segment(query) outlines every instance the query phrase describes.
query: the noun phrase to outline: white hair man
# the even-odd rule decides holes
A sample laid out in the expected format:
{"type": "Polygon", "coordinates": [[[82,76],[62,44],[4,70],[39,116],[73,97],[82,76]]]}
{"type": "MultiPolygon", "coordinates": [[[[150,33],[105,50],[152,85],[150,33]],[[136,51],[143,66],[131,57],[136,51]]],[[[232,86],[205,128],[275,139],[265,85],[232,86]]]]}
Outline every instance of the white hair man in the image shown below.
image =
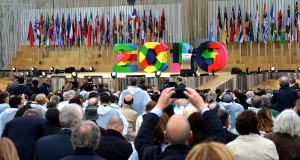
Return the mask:
{"type": "Polygon", "coordinates": [[[94,122],[90,121],[83,121],[76,125],[76,126],[72,132],[71,140],[74,150],[72,154],[60,160],[80,160],[84,159],[99,160],[104,160],[104,159],[96,155],[97,154],[93,151],[98,147],[100,140],[101,134],[99,128],[94,122]]]}
{"type": "Polygon", "coordinates": [[[70,103],[68,102],[73,98],[75,97],[69,92],[64,92],[63,95],[63,101],[58,104],[58,109],[60,110],[65,106],[70,103]]]}
{"type": "Polygon", "coordinates": [[[59,119],[61,127],[63,128],[59,133],[52,135],[44,137],[38,140],[36,144],[35,155],[35,160],[47,160],[60,159],[71,154],[73,152],[73,148],[70,139],[71,139],[71,135],[72,129],[74,129],[76,124],[78,124],[84,117],[82,110],[80,106],[76,104],[68,104],[60,111],[59,115],[59,119]],[[51,154],[49,154],[50,152],[51,150],[51,154]]]}

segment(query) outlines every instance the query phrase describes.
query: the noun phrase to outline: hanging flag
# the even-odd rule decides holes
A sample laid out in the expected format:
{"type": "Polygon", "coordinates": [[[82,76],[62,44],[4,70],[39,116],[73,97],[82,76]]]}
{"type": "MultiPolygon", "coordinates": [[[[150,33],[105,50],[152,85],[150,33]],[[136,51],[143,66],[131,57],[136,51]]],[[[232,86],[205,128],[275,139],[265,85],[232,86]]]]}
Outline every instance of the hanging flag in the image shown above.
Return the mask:
{"type": "Polygon", "coordinates": [[[101,46],[105,43],[104,39],[105,29],[105,19],[104,15],[105,17],[104,13],[102,13],[100,25],[100,46],[101,46]]]}
{"type": "Polygon", "coordinates": [[[88,24],[87,17],[87,13],[85,13],[85,15],[83,25],[83,38],[86,40],[84,41],[88,40],[86,39],[88,35],[88,24]]]}
{"type": "Polygon", "coordinates": [[[148,42],[152,42],[152,36],[153,30],[153,26],[152,13],[150,8],[150,13],[148,27],[148,32],[147,30],[148,36],[148,42]]]}
{"type": "Polygon", "coordinates": [[[74,38],[74,34],[73,23],[71,22],[70,26],[69,37],[70,47],[72,48],[74,44],[74,40],[73,42],[74,38]]]}
{"type": "Polygon", "coordinates": [[[267,13],[266,4],[264,3],[263,18],[263,23],[264,21],[262,28],[263,28],[264,42],[266,44],[267,44],[268,38],[268,32],[269,34],[268,27],[268,23],[267,16],[268,18],[267,13]]]}
{"type": "Polygon", "coordinates": [[[39,27],[39,22],[36,18],[35,20],[34,28],[34,32],[36,36],[36,44],[38,48],[40,46],[41,38],[39,27]]]}
{"type": "Polygon", "coordinates": [[[67,24],[65,25],[67,25],[66,27],[65,44],[67,48],[69,46],[70,38],[69,34],[70,34],[71,25],[71,21],[70,14],[68,14],[67,24]]]}
{"type": "Polygon", "coordinates": [[[281,31],[282,24],[283,22],[282,23],[283,19],[281,7],[281,3],[279,6],[278,18],[277,16],[278,20],[278,34],[281,38],[282,29],[281,31]]]}
{"type": "Polygon", "coordinates": [[[113,23],[112,33],[113,37],[113,45],[117,44],[117,30],[116,17],[114,12],[113,23]]]}
{"type": "Polygon", "coordinates": [[[81,39],[82,33],[81,34],[82,28],[82,21],[81,14],[80,12],[79,17],[77,25],[77,28],[75,36],[77,40],[77,45],[79,49],[80,47],[81,41],[82,37],[81,39]]]}
{"type": "Polygon", "coordinates": [[[56,46],[57,42],[57,35],[56,28],[57,30],[56,24],[56,20],[54,18],[54,12],[52,15],[51,24],[52,22],[51,29],[52,30],[51,33],[52,31],[51,35],[54,46],[56,46]]]}
{"type": "Polygon", "coordinates": [[[45,48],[46,46],[49,47],[50,45],[51,31],[51,29],[50,18],[48,14],[47,15],[46,23],[45,30],[45,41],[46,45],[45,48]]]}
{"type": "Polygon", "coordinates": [[[93,30],[93,26],[92,22],[93,24],[92,20],[93,21],[92,17],[92,13],[90,13],[90,18],[88,22],[87,31],[87,43],[88,47],[91,47],[92,46],[92,42],[93,30]]]}
{"type": "Polygon", "coordinates": [[[222,23],[221,19],[220,6],[218,8],[218,15],[217,20],[218,22],[216,36],[218,37],[216,38],[219,43],[221,40],[220,36],[221,36],[222,23]]]}
{"type": "Polygon", "coordinates": [[[213,36],[213,32],[212,21],[210,21],[210,26],[209,39],[210,42],[214,41],[213,36]]]}
{"type": "Polygon", "coordinates": [[[229,41],[233,44],[234,44],[234,40],[235,30],[235,17],[234,6],[232,6],[231,18],[230,25],[230,36],[229,41]]]}
{"type": "Polygon", "coordinates": [[[131,21],[132,19],[130,17],[130,13],[128,16],[128,43],[133,43],[133,39],[132,28],[131,21]]]}
{"type": "Polygon", "coordinates": [[[160,22],[160,29],[159,36],[162,40],[163,38],[163,37],[165,29],[165,22],[166,20],[164,10],[163,8],[160,22]]]}
{"type": "Polygon", "coordinates": [[[110,22],[109,13],[108,11],[107,17],[107,21],[106,34],[106,42],[105,42],[107,46],[109,45],[110,41],[110,34],[109,36],[110,32],[110,22]]]}
{"type": "Polygon", "coordinates": [[[62,29],[62,25],[60,25],[59,33],[58,36],[59,34],[58,43],[58,47],[61,48],[63,44],[63,38],[62,29]]]}
{"type": "Polygon", "coordinates": [[[29,24],[28,33],[27,40],[30,41],[30,47],[34,46],[35,39],[34,35],[34,31],[31,20],[29,24]]]}
{"type": "Polygon", "coordinates": [[[246,9],[245,20],[245,25],[244,23],[245,29],[245,33],[249,38],[250,36],[249,23],[249,18],[248,9],[248,5],[246,5],[246,9]]]}
{"type": "Polygon", "coordinates": [[[142,19],[143,24],[142,31],[142,44],[146,43],[145,42],[145,40],[147,29],[147,19],[146,14],[144,9],[143,17],[143,21],[142,19]]]}
{"type": "Polygon", "coordinates": [[[94,33],[93,37],[96,45],[100,44],[100,39],[99,32],[101,36],[100,27],[100,23],[98,11],[97,10],[97,14],[95,20],[95,26],[94,33]]]}
{"type": "Polygon", "coordinates": [[[290,23],[290,4],[288,4],[287,16],[286,23],[286,32],[288,39],[288,43],[290,43],[291,39],[290,28],[291,30],[290,23]]]}
{"type": "Polygon", "coordinates": [[[280,38],[281,40],[281,44],[285,43],[285,34],[286,36],[285,29],[284,21],[282,18],[281,31],[280,38]]]}
{"type": "Polygon", "coordinates": [[[297,39],[299,42],[300,38],[300,19],[298,17],[297,22],[297,39]]]}
{"type": "Polygon", "coordinates": [[[270,17],[270,21],[271,35],[274,36],[273,34],[274,32],[274,28],[276,28],[275,25],[274,10],[273,3],[271,7],[270,17]]]}
{"type": "Polygon", "coordinates": [[[73,35],[74,33],[73,37],[72,42],[73,40],[73,44],[74,46],[77,42],[78,37],[79,39],[79,33],[77,33],[78,31],[78,27],[77,29],[78,25],[77,16],[75,12],[75,16],[73,24],[73,35]]]}
{"type": "Polygon", "coordinates": [[[61,31],[62,37],[62,44],[65,44],[65,40],[66,30],[66,25],[65,21],[64,14],[62,14],[62,19],[61,26],[62,30],[61,28],[62,33],[61,31]]]}
{"type": "Polygon", "coordinates": [[[227,28],[228,30],[227,25],[227,19],[228,21],[227,10],[225,6],[224,17],[224,26],[223,24],[224,28],[222,34],[222,42],[225,44],[227,44],[227,35],[228,33],[227,28]]]}
{"type": "Polygon", "coordinates": [[[119,43],[123,43],[123,39],[124,41],[123,36],[123,25],[122,14],[120,10],[119,19],[119,25],[118,29],[119,35],[119,43]]]}
{"type": "Polygon", "coordinates": [[[60,25],[60,22],[58,14],[57,13],[56,19],[56,23],[55,21],[56,25],[55,23],[56,29],[56,37],[55,46],[58,46],[59,40],[60,25]]]}
{"type": "Polygon", "coordinates": [[[249,42],[251,45],[254,40],[253,23],[252,25],[252,15],[250,11],[249,24],[249,42]]]}
{"type": "Polygon", "coordinates": [[[237,37],[240,43],[243,43],[244,41],[243,25],[242,20],[242,15],[240,7],[240,6],[239,4],[238,19],[238,23],[237,27],[236,32],[237,37]]]}
{"type": "Polygon", "coordinates": [[[158,29],[159,25],[159,19],[157,10],[156,9],[156,13],[154,25],[154,41],[155,43],[158,39],[158,35],[159,31],[158,33],[159,27],[158,29]]]}
{"type": "Polygon", "coordinates": [[[141,25],[140,20],[140,12],[138,12],[138,14],[135,18],[135,22],[136,34],[136,38],[135,43],[139,44],[137,43],[139,43],[140,35],[140,23],[141,25]]]}
{"type": "Polygon", "coordinates": [[[256,18],[255,16],[256,22],[256,29],[255,27],[256,39],[257,43],[261,42],[260,41],[259,32],[260,34],[260,29],[259,20],[260,22],[259,17],[258,4],[257,2],[256,9],[256,18]]]}
{"type": "Polygon", "coordinates": [[[298,2],[296,1],[295,9],[294,20],[294,26],[296,29],[295,35],[295,39],[299,40],[298,39],[297,37],[299,36],[297,36],[298,34],[297,29],[298,31],[298,19],[299,13],[298,2]]]}
{"type": "Polygon", "coordinates": [[[44,31],[45,21],[43,20],[43,16],[41,13],[40,17],[39,26],[40,38],[41,36],[40,41],[40,45],[43,45],[41,46],[45,45],[45,39],[44,41],[45,35],[45,31],[44,33],[45,29],[44,31]]]}

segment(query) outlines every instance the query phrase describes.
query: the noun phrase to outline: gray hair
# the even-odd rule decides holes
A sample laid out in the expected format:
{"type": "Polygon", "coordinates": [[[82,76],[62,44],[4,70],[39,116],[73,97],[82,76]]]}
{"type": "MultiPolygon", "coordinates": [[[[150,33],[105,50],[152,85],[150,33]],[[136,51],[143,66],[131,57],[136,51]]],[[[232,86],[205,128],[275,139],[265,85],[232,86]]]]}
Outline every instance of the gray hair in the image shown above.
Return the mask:
{"type": "Polygon", "coordinates": [[[76,92],[73,90],[69,90],[68,93],[70,93],[73,97],[73,99],[76,95],[76,92]]]}
{"type": "Polygon", "coordinates": [[[225,126],[225,125],[229,118],[229,114],[227,110],[223,109],[219,109],[218,111],[218,115],[220,119],[223,126],[225,126]]]}
{"type": "Polygon", "coordinates": [[[47,104],[47,106],[45,106],[49,109],[50,108],[56,108],[57,106],[57,102],[53,100],[50,100],[47,104]]]}
{"type": "Polygon", "coordinates": [[[73,146],[74,149],[89,149],[94,150],[97,148],[101,135],[99,127],[93,122],[88,120],[89,121],[83,121],[76,125],[72,132],[71,139],[73,146]]]}
{"type": "Polygon", "coordinates": [[[266,92],[267,95],[268,93],[272,95],[273,94],[273,90],[269,89],[267,89],[266,92]]]}
{"type": "Polygon", "coordinates": [[[40,117],[41,117],[37,110],[33,109],[27,109],[24,114],[24,116],[29,115],[34,115],[40,117]]]}
{"type": "Polygon", "coordinates": [[[77,122],[82,120],[84,118],[82,110],[80,106],[76,104],[68,104],[60,111],[59,118],[60,123],[62,128],[70,128],[75,126],[77,122]]]}
{"type": "Polygon", "coordinates": [[[257,108],[261,108],[262,104],[262,100],[260,96],[256,96],[256,94],[251,100],[251,106],[257,108]]]}
{"type": "Polygon", "coordinates": [[[262,95],[261,98],[262,102],[262,106],[266,106],[270,107],[271,106],[270,97],[266,95],[262,95]]]}
{"type": "Polygon", "coordinates": [[[215,92],[216,91],[209,91],[207,94],[208,103],[210,101],[216,101],[217,95],[215,92]]]}
{"type": "Polygon", "coordinates": [[[300,119],[296,113],[292,110],[285,110],[275,119],[274,124],[273,131],[276,133],[284,134],[288,134],[293,137],[295,136],[299,136],[300,134],[300,119]]]}
{"type": "Polygon", "coordinates": [[[74,99],[74,96],[68,92],[64,92],[63,95],[64,101],[70,101],[73,97],[74,99]]]}
{"type": "Polygon", "coordinates": [[[289,78],[287,76],[283,76],[279,78],[279,82],[280,86],[288,86],[290,82],[289,78]]]}
{"type": "Polygon", "coordinates": [[[246,96],[248,97],[246,98],[250,98],[254,97],[254,92],[252,91],[247,91],[246,96]]]}
{"type": "Polygon", "coordinates": [[[50,97],[50,101],[54,101],[58,104],[60,101],[60,97],[56,95],[54,95],[50,97]]]}

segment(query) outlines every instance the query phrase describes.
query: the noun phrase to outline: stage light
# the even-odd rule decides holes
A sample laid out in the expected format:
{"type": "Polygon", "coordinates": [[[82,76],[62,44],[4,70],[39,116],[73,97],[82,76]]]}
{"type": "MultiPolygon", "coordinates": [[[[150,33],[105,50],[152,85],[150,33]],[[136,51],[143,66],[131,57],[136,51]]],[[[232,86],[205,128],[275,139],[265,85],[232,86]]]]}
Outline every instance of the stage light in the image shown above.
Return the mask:
{"type": "Polygon", "coordinates": [[[249,68],[246,68],[246,74],[249,74],[249,68]]]}
{"type": "Polygon", "coordinates": [[[16,67],[12,67],[12,71],[15,72],[16,72],[16,67]]]}
{"type": "Polygon", "coordinates": [[[94,71],[94,68],[92,67],[91,66],[89,70],[91,71],[94,71]]]}
{"type": "Polygon", "coordinates": [[[115,72],[111,72],[111,76],[114,80],[117,76],[117,73],[115,72]]]}
{"type": "Polygon", "coordinates": [[[50,67],[50,72],[54,72],[54,67],[50,67]]]}
{"type": "Polygon", "coordinates": [[[86,71],[84,67],[81,67],[80,72],[85,72],[86,71]]]}
{"type": "Polygon", "coordinates": [[[197,69],[194,73],[194,76],[198,76],[198,71],[197,69]]]}
{"type": "Polygon", "coordinates": [[[215,76],[215,69],[212,70],[212,75],[215,76]]]}
{"type": "Polygon", "coordinates": [[[25,74],[27,77],[30,77],[30,71],[26,71],[25,74]]]}
{"type": "Polygon", "coordinates": [[[73,78],[77,78],[77,72],[73,71],[71,74],[73,78]]]}
{"type": "Polygon", "coordinates": [[[43,70],[42,75],[43,78],[47,77],[47,73],[44,71],[43,70]]]}
{"type": "Polygon", "coordinates": [[[156,71],[155,73],[155,77],[159,78],[161,76],[161,72],[160,71],[156,71]]]}
{"type": "Polygon", "coordinates": [[[273,65],[270,69],[271,72],[275,72],[276,69],[273,65]]]}
{"type": "Polygon", "coordinates": [[[258,67],[258,71],[256,72],[261,73],[261,67],[258,67]]]}
{"type": "Polygon", "coordinates": [[[300,67],[298,67],[298,72],[300,72],[300,67]]]}
{"type": "Polygon", "coordinates": [[[35,67],[31,67],[31,71],[33,72],[37,69],[35,67]]]}

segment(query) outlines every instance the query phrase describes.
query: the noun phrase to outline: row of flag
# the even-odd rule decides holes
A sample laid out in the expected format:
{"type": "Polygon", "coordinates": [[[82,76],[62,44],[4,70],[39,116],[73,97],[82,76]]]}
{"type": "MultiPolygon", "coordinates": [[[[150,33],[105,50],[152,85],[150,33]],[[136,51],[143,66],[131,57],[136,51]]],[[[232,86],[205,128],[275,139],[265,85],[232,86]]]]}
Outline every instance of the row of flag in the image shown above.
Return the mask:
{"type": "Polygon", "coordinates": [[[64,45],[67,47],[72,47],[76,44],[79,48],[81,44],[85,44],[90,47],[93,45],[97,45],[101,46],[105,44],[107,46],[110,44],[114,45],[118,43],[135,43],[156,42],[163,38],[166,27],[166,19],[164,9],[159,17],[157,10],[155,17],[152,17],[152,12],[150,9],[150,15],[146,17],[146,11],[144,10],[142,15],[135,9],[127,15],[121,10],[117,20],[116,14],[113,15],[112,24],[110,18],[110,13],[108,12],[106,16],[106,23],[104,14],[103,12],[100,18],[98,12],[94,20],[91,12],[90,17],[85,14],[83,20],[80,12],[79,17],[75,14],[73,20],[69,13],[66,20],[63,13],[61,19],[57,13],[56,18],[53,13],[50,19],[49,14],[44,18],[43,14],[40,15],[40,19],[35,19],[34,24],[30,21],[27,40],[30,41],[30,46],[38,45],[38,47],[43,46],[48,47],[52,45],[60,47],[64,45]]]}
{"type": "MultiPolygon", "coordinates": [[[[252,13],[248,11],[248,6],[246,6],[245,19],[244,24],[242,17],[241,8],[239,4],[238,11],[238,15],[236,19],[234,8],[232,5],[231,17],[232,18],[228,19],[227,8],[225,7],[224,11],[223,24],[222,22],[222,18],[219,6],[218,11],[217,21],[216,36],[216,40],[225,44],[227,44],[229,38],[229,42],[234,43],[236,38],[240,43],[243,43],[246,36],[250,39],[248,41],[250,44],[255,41],[258,43],[261,41],[260,36],[262,32],[264,44],[268,42],[269,29],[268,18],[270,21],[270,34],[275,44],[279,40],[282,44],[286,42],[286,35],[288,43],[294,40],[300,40],[300,28],[299,13],[298,2],[296,2],[294,12],[294,21],[291,20],[291,9],[290,5],[288,5],[286,21],[284,18],[281,6],[280,4],[279,9],[277,16],[277,25],[276,27],[275,13],[273,4],[272,4],[269,17],[268,15],[266,3],[263,5],[262,20],[262,25],[260,25],[260,16],[257,3],[256,7],[256,11],[254,19],[256,24],[253,24],[252,19],[252,13]],[[228,22],[230,26],[230,32],[228,32],[228,22]],[[296,28],[294,33],[293,29],[296,28]]],[[[212,25],[210,25],[211,29],[210,30],[210,34],[212,34],[212,25]]]]}

